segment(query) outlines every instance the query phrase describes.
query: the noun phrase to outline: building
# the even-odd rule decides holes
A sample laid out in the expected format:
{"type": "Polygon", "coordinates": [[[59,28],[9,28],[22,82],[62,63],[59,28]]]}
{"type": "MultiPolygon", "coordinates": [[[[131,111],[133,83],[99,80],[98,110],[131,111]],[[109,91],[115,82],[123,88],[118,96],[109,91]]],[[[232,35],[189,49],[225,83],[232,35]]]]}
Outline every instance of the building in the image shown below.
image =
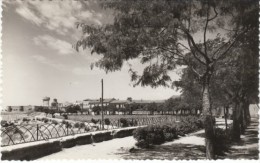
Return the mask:
{"type": "MultiPolygon", "coordinates": [[[[102,104],[101,99],[97,100],[89,101],[89,104],[91,110],[94,106],[100,106],[101,108],[102,104]]],[[[113,101],[117,99],[112,98],[108,98],[110,99],[103,99],[103,106],[107,106],[113,101]]]]}
{"type": "Polygon", "coordinates": [[[86,99],[82,101],[83,105],[83,110],[89,110],[90,108],[90,102],[93,101],[98,101],[98,99],[86,99]]]}
{"type": "Polygon", "coordinates": [[[43,100],[43,106],[45,107],[49,107],[50,105],[49,106],[50,98],[50,97],[44,97],[43,100]]]}

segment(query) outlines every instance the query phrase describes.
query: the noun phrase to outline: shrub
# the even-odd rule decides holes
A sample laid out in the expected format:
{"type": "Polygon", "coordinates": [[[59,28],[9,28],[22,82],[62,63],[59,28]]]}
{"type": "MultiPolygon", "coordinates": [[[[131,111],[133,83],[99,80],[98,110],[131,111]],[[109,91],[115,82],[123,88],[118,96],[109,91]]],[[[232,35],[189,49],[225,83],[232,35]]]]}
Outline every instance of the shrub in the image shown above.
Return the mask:
{"type": "Polygon", "coordinates": [[[82,122],[81,124],[80,122],[80,126],[78,127],[83,128],[85,127],[85,123],[82,122]]]}
{"type": "Polygon", "coordinates": [[[80,126],[80,124],[79,123],[75,123],[74,126],[75,128],[79,128],[80,126]]]}
{"type": "Polygon", "coordinates": [[[142,128],[139,128],[134,131],[134,137],[137,141],[136,146],[140,147],[141,148],[147,148],[151,146],[152,145],[161,144],[165,142],[166,141],[172,141],[172,140],[177,138],[178,136],[179,135],[184,136],[184,135],[198,130],[202,128],[202,121],[201,121],[196,117],[188,116],[181,120],[179,123],[173,124],[154,125],[150,125],[146,127],[142,128]]]}
{"type": "Polygon", "coordinates": [[[63,119],[61,123],[64,124],[66,124],[68,122],[64,120],[63,119]]]}
{"type": "Polygon", "coordinates": [[[72,126],[72,124],[68,122],[66,122],[65,126],[66,124],[66,128],[71,128],[72,126]]]}
{"type": "Polygon", "coordinates": [[[140,147],[141,148],[147,148],[154,144],[161,144],[166,141],[165,140],[165,139],[162,127],[161,127],[157,125],[150,125],[150,126],[142,128],[139,128],[134,131],[134,137],[137,141],[136,146],[140,147]]]}
{"type": "Polygon", "coordinates": [[[89,127],[85,127],[84,130],[85,131],[87,132],[91,130],[90,129],[89,127]]]}
{"type": "Polygon", "coordinates": [[[175,126],[170,126],[172,127],[165,125],[162,127],[165,141],[170,141],[177,138],[178,137],[175,126]]]}
{"type": "Polygon", "coordinates": [[[146,141],[143,139],[142,139],[138,141],[135,145],[141,148],[149,148],[150,146],[147,141],[146,141]]]}
{"type": "Polygon", "coordinates": [[[104,121],[104,122],[106,125],[110,125],[111,122],[110,122],[109,118],[105,118],[104,121]]]}
{"type": "Polygon", "coordinates": [[[128,120],[124,118],[120,118],[120,120],[119,120],[121,124],[122,127],[128,127],[129,125],[129,124],[128,120]]]}
{"type": "Polygon", "coordinates": [[[57,125],[59,123],[55,120],[52,120],[52,124],[57,125]]]}
{"type": "Polygon", "coordinates": [[[8,127],[8,122],[5,120],[1,120],[1,127],[8,127]]]}
{"type": "Polygon", "coordinates": [[[128,119],[127,118],[128,126],[137,126],[138,124],[137,120],[131,119],[132,120],[128,119]]]}
{"type": "Polygon", "coordinates": [[[27,118],[23,118],[22,120],[23,122],[27,122],[29,120],[27,118]]]}
{"type": "Polygon", "coordinates": [[[47,123],[49,121],[46,117],[43,121],[45,122],[43,123],[47,123]]]}
{"type": "Polygon", "coordinates": [[[68,119],[68,115],[66,114],[61,115],[65,118],[63,119],[68,119]]]}
{"type": "Polygon", "coordinates": [[[91,121],[92,123],[96,124],[100,121],[98,120],[96,120],[92,118],[91,121]]]}

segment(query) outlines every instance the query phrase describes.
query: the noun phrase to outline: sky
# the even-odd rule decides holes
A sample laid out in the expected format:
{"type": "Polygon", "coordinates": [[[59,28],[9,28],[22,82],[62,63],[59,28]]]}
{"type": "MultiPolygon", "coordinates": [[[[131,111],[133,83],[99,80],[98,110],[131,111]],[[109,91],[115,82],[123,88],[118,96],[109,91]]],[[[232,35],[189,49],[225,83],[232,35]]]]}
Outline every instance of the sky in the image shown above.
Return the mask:
{"type": "MultiPolygon", "coordinates": [[[[29,0],[25,1],[17,0],[3,0],[2,27],[2,51],[3,73],[3,106],[14,105],[41,105],[43,97],[57,98],[59,102],[71,102],[80,101],[88,98],[92,98],[96,99],[101,97],[101,79],[104,79],[104,98],[126,99],[128,97],[135,99],[160,100],[167,99],[173,95],[177,95],[181,93],[174,89],[161,87],[155,88],[138,86],[134,87],[130,80],[130,76],[128,72],[129,67],[126,63],[120,71],[107,74],[98,68],[91,69],[89,65],[100,58],[96,54],[91,55],[89,49],[76,52],[72,45],[81,38],[81,31],[75,27],[75,22],[83,22],[88,24],[101,25],[111,22],[113,19],[111,11],[105,11],[99,8],[97,1],[91,0],[82,2],[78,1],[65,0],[61,1],[35,1],[29,0]]],[[[129,63],[140,73],[144,66],[137,60],[133,60],[129,63]]],[[[180,70],[171,73],[172,80],[178,80],[180,70]]]]}

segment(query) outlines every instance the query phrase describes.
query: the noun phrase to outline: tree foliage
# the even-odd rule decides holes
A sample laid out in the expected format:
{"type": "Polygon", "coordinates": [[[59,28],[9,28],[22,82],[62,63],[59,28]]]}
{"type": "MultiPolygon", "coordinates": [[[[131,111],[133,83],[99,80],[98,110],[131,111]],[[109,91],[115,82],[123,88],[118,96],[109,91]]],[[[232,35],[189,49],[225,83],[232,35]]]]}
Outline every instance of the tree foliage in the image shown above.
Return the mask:
{"type": "Polygon", "coordinates": [[[136,58],[140,58],[140,62],[147,65],[142,75],[138,75],[131,67],[129,71],[133,80],[136,84],[156,86],[161,85],[167,86],[171,79],[167,72],[174,70],[178,64],[187,64],[200,77],[205,76],[210,67],[219,60],[226,56],[228,52],[237,42],[253,26],[255,22],[252,18],[256,12],[252,12],[252,7],[256,2],[252,0],[246,1],[228,0],[230,1],[191,1],[167,0],[135,1],[121,0],[119,1],[107,0],[101,2],[101,6],[105,9],[109,9],[114,11],[114,20],[111,24],[107,24],[102,26],[97,26],[80,23],[78,25],[82,30],[83,34],[87,36],[78,41],[76,45],[76,50],[80,47],[84,48],[91,48],[91,52],[102,55],[102,58],[97,62],[94,65],[104,69],[108,72],[113,71],[120,70],[124,62],[136,58]],[[192,56],[198,62],[203,65],[203,71],[201,72],[192,67],[193,64],[187,59],[186,55],[192,56]],[[203,35],[197,44],[195,41],[195,34],[203,35]],[[210,36],[209,32],[215,32],[214,37],[210,36]],[[228,28],[224,33],[220,30],[228,28]]]}
{"type": "Polygon", "coordinates": [[[101,2],[101,6],[105,9],[113,10],[114,14],[114,21],[109,24],[98,26],[89,25],[84,23],[77,24],[82,30],[84,36],[76,43],[76,51],[81,46],[83,49],[90,48],[91,52],[102,56],[100,60],[93,65],[97,66],[108,72],[119,70],[122,68],[124,62],[138,58],[142,64],[146,66],[140,76],[133,68],[129,69],[132,81],[143,86],[149,85],[155,87],[160,85],[165,86],[169,86],[172,81],[169,72],[173,71],[177,66],[185,66],[196,75],[196,77],[201,85],[201,91],[202,109],[205,116],[205,129],[206,145],[207,149],[206,156],[210,159],[214,158],[213,143],[214,134],[213,127],[214,124],[211,115],[210,84],[212,81],[212,75],[220,69],[219,64],[231,56],[231,51],[245,43],[244,38],[251,33],[258,25],[258,1],[254,0],[188,0],[184,1],[176,0],[149,0],[138,1],[120,0],[116,1],[112,0],[106,0],[101,2]]]}

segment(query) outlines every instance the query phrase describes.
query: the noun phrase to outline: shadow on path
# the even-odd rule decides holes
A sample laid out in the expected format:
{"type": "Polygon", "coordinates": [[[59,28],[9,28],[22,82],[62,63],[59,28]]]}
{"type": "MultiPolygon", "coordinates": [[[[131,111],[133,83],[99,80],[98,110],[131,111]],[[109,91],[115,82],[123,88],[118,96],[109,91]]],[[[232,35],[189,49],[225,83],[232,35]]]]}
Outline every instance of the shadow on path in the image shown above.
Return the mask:
{"type": "Polygon", "coordinates": [[[226,158],[229,159],[259,159],[259,143],[258,132],[258,128],[259,122],[258,124],[258,119],[252,119],[250,124],[245,131],[245,134],[241,136],[241,140],[238,142],[232,144],[229,151],[225,157],[223,158],[219,158],[222,159],[226,158]]]}
{"type": "Polygon", "coordinates": [[[131,152],[127,151],[129,150],[121,149],[118,153],[116,153],[121,155],[123,159],[130,159],[145,160],[150,159],[165,160],[163,159],[170,160],[186,160],[193,159],[191,160],[205,159],[205,146],[196,145],[188,144],[173,144],[171,145],[162,145],[154,146],[153,148],[149,149],[135,149],[131,152]]]}

